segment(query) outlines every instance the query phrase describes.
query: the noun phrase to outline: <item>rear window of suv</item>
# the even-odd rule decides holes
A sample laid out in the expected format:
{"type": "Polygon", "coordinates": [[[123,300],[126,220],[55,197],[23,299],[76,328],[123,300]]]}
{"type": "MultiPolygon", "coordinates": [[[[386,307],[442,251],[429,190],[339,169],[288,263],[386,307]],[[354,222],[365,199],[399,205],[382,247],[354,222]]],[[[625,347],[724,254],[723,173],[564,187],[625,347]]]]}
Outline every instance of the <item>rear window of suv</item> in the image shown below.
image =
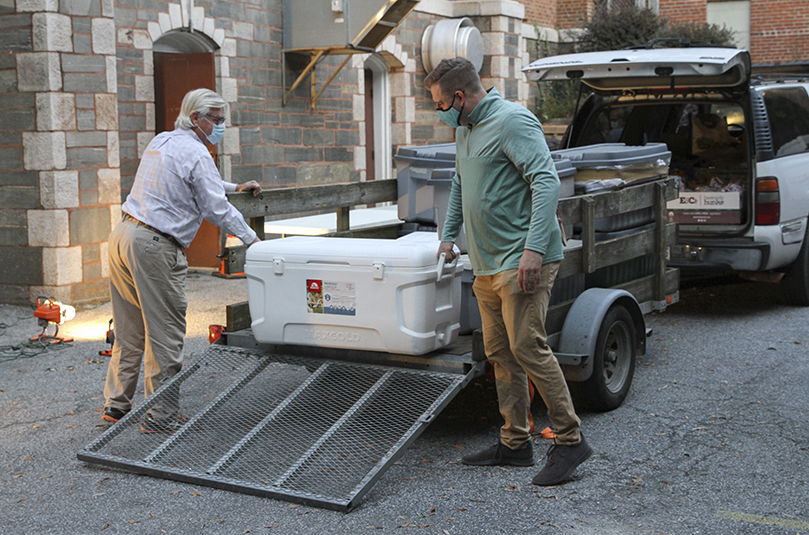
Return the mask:
{"type": "Polygon", "coordinates": [[[608,142],[621,142],[630,145],[644,145],[651,142],[664,142],[672,153],[670,168],[671,174],[682,177],[684,191],[743,191],[749,179],[748,158],[745,141],[745,119],[742,107],[734,102],[682,102],[615,106],[605,106],[594,113],[583,130],[578,146],[608,142]]]}
{"type": "Polygon", "coordinates": [[[792,88],[776,88],[763,90],[762,94],[767,113],[773,140],[773,146],[776,157],[782,157],[800,153],[809,152],[809,97],[803,87],[794,87],[792,88]]]}

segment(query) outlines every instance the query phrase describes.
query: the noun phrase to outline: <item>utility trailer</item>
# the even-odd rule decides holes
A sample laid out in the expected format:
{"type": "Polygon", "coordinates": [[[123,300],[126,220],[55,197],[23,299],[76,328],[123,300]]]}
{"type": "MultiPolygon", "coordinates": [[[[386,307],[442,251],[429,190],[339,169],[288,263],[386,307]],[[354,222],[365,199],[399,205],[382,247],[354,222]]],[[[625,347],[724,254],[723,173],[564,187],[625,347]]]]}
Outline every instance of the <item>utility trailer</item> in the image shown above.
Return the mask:
{"type": "MultiPolygon", "coordinates": [[[[356,506],[377,480],[465,386],[485,373],[485,357],[480,332],[460,337],[445,349],[421,356],[305,346],[259,344],[251,334],[247,303],[228,306],[228,324],[220,339],[158,391],[77,454],[80,460],[124,469],[139,473],[347,512],[356,506]],[[142,433],[139,421],[153,405],[178,401],[188,419],[174,434],[142,433]]],[[[567,288],[548,309],[546,325],[550,344],[562,366],[576,400],[596,410],[610,410],[620,405],[630,388],[636,356],[646,353],[645,313],[661,311],[678,300],[679,272],[666,266],[667,251],[676,238],[676,224],[667,222],[666,203],[678,195],[677,179],[661,175],[616,190],[561,199],[558,206],[564,224],[580,228],[580,240],[569,241],[557,281],[567,288]],[[597,221],[645,210],[652,214],[653,222],[627,231],[598,236],[597,221]]],[[[348,226],[348,209],[353,206],[396,199],[395,180],[372,183],[325,186],[266,192],[254,199],[245,194],[231,194],[231,200],[259,229],[263,227],[263,216],[327,208],[338,209],[338,235],[355,235],[348,226]]],[[[223,271],[243,272],[244,246],[226,250],[223,271]]],[[[372,237],[396,237],[398,228],[373,230],[372,237]]]]}

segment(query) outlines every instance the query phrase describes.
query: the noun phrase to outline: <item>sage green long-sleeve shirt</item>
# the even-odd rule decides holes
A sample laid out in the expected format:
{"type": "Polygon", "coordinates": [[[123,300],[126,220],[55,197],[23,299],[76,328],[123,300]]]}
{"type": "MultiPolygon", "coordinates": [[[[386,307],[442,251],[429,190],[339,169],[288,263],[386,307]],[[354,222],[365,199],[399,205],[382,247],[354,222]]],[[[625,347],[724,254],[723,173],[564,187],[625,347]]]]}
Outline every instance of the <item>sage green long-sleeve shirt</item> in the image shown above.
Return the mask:
{"type": "Polygon", "coordinates": [[[468,117],[472,125],[456,128],[456,173],[451,188],[448,210],[441,237],[442,241],[455,242],[463,223],[466,234],[468,253],[475,275],[491,275],[510,269],[518,269],[524,248],[543,254],[543,264],[563,259],[561,233],[556,216],[560,182],[538,119],[524,107],[505,100],[493,87],[468,117]]]}

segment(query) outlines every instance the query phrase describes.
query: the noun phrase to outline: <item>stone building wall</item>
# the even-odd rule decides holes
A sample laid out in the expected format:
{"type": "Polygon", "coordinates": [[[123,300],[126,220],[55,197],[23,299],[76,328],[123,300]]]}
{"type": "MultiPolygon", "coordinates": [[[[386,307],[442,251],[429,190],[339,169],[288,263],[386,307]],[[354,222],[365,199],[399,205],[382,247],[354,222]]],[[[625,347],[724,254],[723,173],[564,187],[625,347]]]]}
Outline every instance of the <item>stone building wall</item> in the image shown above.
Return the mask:
{"type": "MultiPolygon", "coordinates": [[[[107,239],[112,226],[120,220],[120,203],[130,190],[140,157],[156,130],[154,47],[160,40],[192,35],[208,44],[215,55],[216,90],[230,102],[226,136],[217,149],[222,179],[235,182],[256,179],[266,188],[366,180],[366,169],[365,62],[369,54],[354,54],[312,105],[308,78],[282,103],[284,94],[303,68],[292,56],[282,57],[283,35],[282,0],[0,0],[0,107],[6,119],[0,127],[0,259],[7,268],[0,272],[0,302],[29,303],[42,293],[76,305],[108,299],[107,239]]],[[[537,35],[533,24],[525,22],[525,6],[513,0],[422,0],[416,9],[375,51],[388,67],[391,152],[401,146],[452,141],[454,132],[440,121],[422,84],[425,73],[421,61],[421,36],[426,27],[444,18],[469,17],[482,33],[485,57],[481,75],[487,87],[494,86],[507,98],[527,105],[532,88],[521,73],[537,35]]],[[[315,91],[320,90],[346,57],[334,55],[315,67],[315,91]]]]}
{"type": "MultiPolygon", "coordinates": [[[[148,9],[131,0],[115,0],[120,4],[116,18],[119,60],[123,67],[119,73],[119,106],[122,119],[121,136],[122,183],[124,194],[130,189],[143,150],[154,135],[154,84],[153,45],[163,36],[188,30],[190,23],[194,32],[209,40],[215,54],[216,90],[229,102],[230,116],[225,138],[218,150],[220,170],[226,181],[242,182],[255,179],[267,187],[311,184],[317,182],[359,180],[353,149],[359,142],[359,127],[354,117],[354,96],[358,91],[356,75],[349,70],[341,71],[320,97],[314,110],[310,109],[308,80],[300,85],[283,106],[282,45],[282,0],[216,2],[210,1],[154,3],[148,9]]],[[[315,69],[316,84],[319,89],[343,58],[328,58],[315,69]]],[[[287,88],[297,75],[293,65],[287,68],[287,88]]]]}
{"type": "Polygon", "coordinates": [[[503,97],[531,108],[531,103],[535,93],[534,84],[529,83],[521,71],[528,63],[536,49],[537,29],[544,31],[548,38],[554,40],[558,38],[557,32],[526,21],[526,7],[521,3],[509,0],[486,2],[457,1],[451,2],[427,1],[423,0],[412,17],[408,18],[407,25],[414,24],[419,31],[417,38],[412,40],[417,60],[410,82],[416,94],[416,117],[412,139],[414,145],[430,144],[454,141],[454,131],[438,120],[430,94],[424,90],[422,83],[426,73],[421,61],[420,33],[429,25],[443,18],[470,18],[481,33],[484,57],[480,75],[485,88],[496,87],[503,97]]]}
{"type": "Polygon", "coordinates": [[[106,242],[120,199],[119,149],[113,0],[60,1],[56,0],[17,0],[16,7],[0,7],[0,110],[5,118],[0,137],[2,194],[0,199],[0,260],[5,265],[0,275],[0,302],[30,302],[41,293],[69,302],[82,302],[108,298],[106,242]]]}

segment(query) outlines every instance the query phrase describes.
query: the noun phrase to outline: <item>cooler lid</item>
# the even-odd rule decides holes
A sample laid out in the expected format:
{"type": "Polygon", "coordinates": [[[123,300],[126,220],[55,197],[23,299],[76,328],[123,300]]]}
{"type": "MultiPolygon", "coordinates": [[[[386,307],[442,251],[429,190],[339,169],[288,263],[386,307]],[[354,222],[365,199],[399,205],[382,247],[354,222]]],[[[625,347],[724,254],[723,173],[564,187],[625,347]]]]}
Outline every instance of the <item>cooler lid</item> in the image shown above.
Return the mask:
{"type": "Polygon", "coordinates": [[[423,165],[438,167],[454,166],[455,163],[456,151],[455,143],[446,143],[444,144],[438,144],[422,146],[418,146],[400,147],[394,157],[397,162],[412,163],[416,162],[423,165]]]}
{"type": "Polygon", "coordinates": [[[561,155],[554,157],[552,152],[552,158],[554,162],[558,177],[561,179],[574,175],[576,173],[576,169],[570,159],[561,155]]]}
{"type": "Polygon", "coordinates": [[[665,143],[651,143],[641,146],[634,146],[621,143],[605,143],[555,151],[551,153],[554,160],[567,158],[571,161],[572,165],[578,169],[584,169],[598,167],[611,167],[636,165],[655,162],[659,160],[670,160],[671,154],[665,143]]]}
{"type": "Polygon", "coordinates": [[[383,262],[387,268],[412,268],[435,267],[437,263],[437,251],[440,244],[437,233],[423,232],[424,236],[406,237],[395,240],[379,239],[296,236],[264,241],[250,246],[246,254],[246,263],[272,262],[277,259],[282,259],[285,264],[306,264],[313,265],[324,264],[360,267],[369,267],[378,262],[383,262]]]}
{"type": "Polygon", "coordinates": [[[429,185],[438,186],[451,186],[451,183],[456,173],[455,167],[450,168],[433,169],[430,176],[426,183],[429,185]]]}
{"type": "Polygon", "coordinates": [[[747,86],[750,80],[751,62],[749,53],[743,50],[714,47],[636,49],[592,52],[554,56],[538,59],[522,70],[530,80],[543,81],[553,80],[580,79],[599,93],[620,94],[625,91],[648,92],[676,92],[706,88],[734,88],[747,86]]]}
{"type": "MultiPolygon", "coordinates": [[[[456,173],[455,167],[450,168],[442,168],[432,170],[430,177],[427,181],[427,185],[433,185],[442,186],[449,185],[453,179],[456,173]]],[[[560,179],[576,174],[576,169],[570,159],[561,155],[553,158],[557,174],[560,179]]]]}

